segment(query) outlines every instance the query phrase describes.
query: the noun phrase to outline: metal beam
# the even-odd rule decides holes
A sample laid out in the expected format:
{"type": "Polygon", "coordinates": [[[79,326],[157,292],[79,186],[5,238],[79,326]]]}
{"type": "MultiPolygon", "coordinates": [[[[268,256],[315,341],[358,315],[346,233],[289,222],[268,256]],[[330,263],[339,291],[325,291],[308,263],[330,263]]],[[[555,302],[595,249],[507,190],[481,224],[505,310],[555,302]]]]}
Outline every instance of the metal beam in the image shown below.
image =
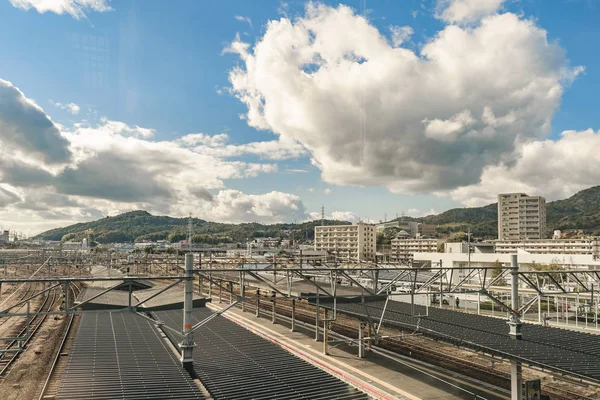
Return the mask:
{"type": "Polygon", "coordinates": [[[70,308],[69,309],[69,310],[73,310],[83,305],[88,303],[97,298],[113,290],[122,284],[124,282],[119,282],[119,283],[103,291],[80,303],[76,304],[70,308]]]}
{"type": "Polygon", "coordinates": [[[159,295],[163,293],[174,286],[182,282],[179,280],[174,282],[163,288],[156,293],[140,301],[136,304],[131,307],[135,308],[159,295]]]}

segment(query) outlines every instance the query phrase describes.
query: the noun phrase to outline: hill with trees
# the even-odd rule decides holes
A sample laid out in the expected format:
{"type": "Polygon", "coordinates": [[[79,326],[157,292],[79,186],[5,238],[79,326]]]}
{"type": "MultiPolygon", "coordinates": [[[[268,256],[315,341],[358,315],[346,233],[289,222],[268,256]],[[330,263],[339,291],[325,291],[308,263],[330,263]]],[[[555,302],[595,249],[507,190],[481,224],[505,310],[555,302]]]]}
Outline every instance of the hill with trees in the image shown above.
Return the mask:
{"type": "MultiPolygon", "coordinates": [[[[167,216],[155,216],[145,211],[133,211],[111,217],[106,217],[96,221],[71,225],[66,227],[53,229],[39,234],[34,238],[44,240],[77,241],[87,238],[98,243],[129,242],[139,242],[165,240],[172,242],[186,239],[189,218],[175,218],[167,216]]],[[[231,242],[244,242],[260,237],[282,237],[286,238],[293,234],[294,238],[312,240],[314,235],[314,226],[322,224],[321,220],[310,221],[298,224],[288,223],[266,225],[257,223],[230,224],[211,222],[196,218],[192,218],[193,232],[193,242],[198,243],[216,244],[231,242]]],[[[349,222],[326,220],[325,225],[342,224],[349,222]]]]}
{"type": "MultiPolygon", "coordinates": [[[[185,239],[187,235],[188,218],[175,218],[167,216],[155,216],[145,211],[134,211],[111,217],[107,217],[96,221],[76,224],[62,228],[53,229],[40,234],[35,238],[48,240],[77,241],[87,237],[99,243],[124,242],[135,242],[165,240],[172,242],[185,239]]],[[[194,218],[192,222],[194,230],[194,242],[214,244],[230,242],[243,242],[259,237],[279,237],[288,238],[292,233],[297,240],[313,240],[314,226],[321,224],[321,219],[297,224],[291,223],[271,224],[267,225],[255,223],[230,224],[211,222],[194,218]]],[[[563,231],[582,230],[583,234],[600,235],[600,185],[579,192],[567,199],[547,203],[547,222],[548,232],[558,229],[563,231]]],[[[418,218],[405,217],[405,219],[437,225],[438,234],[447,236],[452,240],[463,240],[469,227],[474,238],[493,239],[497,237],[497,202],[483,207],[463,208],[455,208],[439,214],[418,218]]],[[[349,223],[344,221],[326,220],[327,225],[349,223]]]]}

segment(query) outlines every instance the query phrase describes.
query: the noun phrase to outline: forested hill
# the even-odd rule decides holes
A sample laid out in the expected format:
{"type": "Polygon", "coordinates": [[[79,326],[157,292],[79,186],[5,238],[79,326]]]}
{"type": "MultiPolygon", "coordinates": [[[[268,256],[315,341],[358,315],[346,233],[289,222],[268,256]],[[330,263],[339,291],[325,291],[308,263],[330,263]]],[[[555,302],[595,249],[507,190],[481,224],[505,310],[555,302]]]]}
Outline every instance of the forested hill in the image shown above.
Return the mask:
{"type": "MultiPolygon", "coordinates": [[[[172,242],[186,239],[189,218],[175,218],[167,216],[155,216],[145,211],[134,211],[111,217],[107,217],[96,221],[71,225],[66,227],[53,229],[39,234],[36,238],[46,240],[79,241],[87,237],[99,243],[126,242],[136,242],[164,240],[172,242]]],[[[194,235],[193,242],[200,243],[244,242],[248,239],[258,237],[270,237],[289,236],[292,230],[294,237],[304,239],[312,239],[314,234],[314,226],[322,224],[320,220],[296,224],[291,223],[265,225],[257,223],[229,224],[210,222],[204,220],[193,218],[192,222],[194,235]]],[[[340,221],[325,221],[326,224],[342,224],[348,222],[340,221]]]]}
{"type": "MultiPolygon", "coordinates": [[[[47,231],[36,237],[48,240],[80,240],[88,236],[94,241],[101,243],[158,240],[178,241],[186,238],[188,219],[163,216],[154,216],[145,211],[133,211],[116,216],[47,231]]],[[[289,223],[265,225],[256,223],[230,224],[210,222],[199,219],[193,219],[194,233],[194,242],[219,243],[231,241],[242,242],[255,237],[288,237],[292,229],[296,239],[313,239],[314,225],[321,225],[320,220],[296,224],[289,223]]],[[[600,185],[579,192],[568,199],[547,203],[547,220],[548,232],[558,229],[565,231],[580,229],[586,234],[600,235],[600,185]]],[[[421,222],[435,224],[439,234],[448,235],[461,239],[470,227],[475,238],[492,239],[497,238],[497,203],[481,207],[451,209],[443,213],[420,218],[407,218],[421,222]]],[[[347,222],[339,221],[326,221],[325,224],[341,224],[347,222]]]]}
{"type": "MultiPolygon", "coordinates": [[[[549,235],[556,229],[563,231],[582,230],[585,234],[600,235],[600,186],[595,186],[579,192],[569,198],[547,203],[547,226],[549,235]]],[[[465,233],[469,227],[475,237],[490,239],[497,238],[497,202],[483,207],[465,208],[458,208],[449,210],[440,214],[414,219],[423,222],[438,225],[438,233],[447,234],[465,233]]]]}

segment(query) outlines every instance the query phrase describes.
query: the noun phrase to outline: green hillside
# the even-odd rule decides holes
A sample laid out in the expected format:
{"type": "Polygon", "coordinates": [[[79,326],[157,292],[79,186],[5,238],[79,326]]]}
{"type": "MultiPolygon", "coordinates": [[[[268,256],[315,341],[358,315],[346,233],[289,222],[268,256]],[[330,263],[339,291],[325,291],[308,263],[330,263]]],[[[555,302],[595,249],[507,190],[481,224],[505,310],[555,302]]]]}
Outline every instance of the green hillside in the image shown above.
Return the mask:
{"type": "MultiPolygon", "coordinates": [[[[188,219],[163,216],[154,216],[145,211],[133,211],[113,217],[108,217],[92,222],[75,224],[67,227],[49,230],[36,237],[47,240],[80,240],[88,236],[94,241],[101,243],[158,240],[178,241],[186,238],[188,219]]],[[[322,224],[320,220],[296,224],[289,223],[265,225],[256,223],[230,224],[210,222],[199,219],[193,219],[194,233],[194,242],[210,243],[215,244],[227,242],[242,242],[257,237],[279,237],[288,238],[293,229],[295,239],[313,239],[314,226],[322,224]]],[[[548,232],[558,229],[564,231],[582,229],[585,234],[600,235],[600,186],[596,186],[577,193],[568,199],[547,203],[547,220],[548,232]]],[[[437,225],[438,233],[460,241],[470,227],[474,238],[493,239],[497,237],[497,203],[481,207],[452,209],[442,213],[421,218],[406,218],[413,220],[437,225]]],[[[347,223],[342,221],[325,221],[328,225],[347,223]]]]}
{"type": "MultiPolygon", "coordinates": [[[[172,242],[186,239],[187,235],[188,218],[176,218],[165,216],[155,216],[145,211],[133,211],[112,217],[108,217],[92,222],[75,224],[62,228],[53,229],[40,234],[35,238],[46,240],[79,241],[89,236],[91,240],[100,243],[125,242],[136,242],[164,240],[172,242]]],[[[192,240],[197,243],[205,243],[214,244],[230,242],[241,242],[258,237],[288,237],[293,229],[294,238],[312,239],[314,234],[314,226],[322,224],[320,220],[307,222],[299,224],[276,224],[266,225],[255,223],[231,224],[215,223],[193,218],[192,222],[194,235],[192,240]]],[[[348,223],[341,221],[324,221],[328,225],[348,223]]]]}

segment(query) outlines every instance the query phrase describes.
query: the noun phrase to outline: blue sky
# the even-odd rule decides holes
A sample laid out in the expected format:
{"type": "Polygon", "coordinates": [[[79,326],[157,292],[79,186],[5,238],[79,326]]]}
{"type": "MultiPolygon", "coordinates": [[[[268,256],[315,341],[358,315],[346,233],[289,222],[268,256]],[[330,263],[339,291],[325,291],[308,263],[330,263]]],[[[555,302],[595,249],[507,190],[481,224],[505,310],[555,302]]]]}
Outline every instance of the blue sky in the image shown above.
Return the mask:
{"type": "MultiPolygon", "coordinates": [[[[281,214],[275,219],[300,219],[324,205],[327,213],[343,212],[374,220],[395,217],[396,213],[419,215],[460,206],[485,204],[491,197],[482,195],[485,191],[534,190],[553,200],[590,185],[590,176],[566,185],[548,188],[538,182],[544,177],[530,177],[513,167],[519,147],[510,145],[490,158],[474,162],[471,156],[465,158],[465,172],[456,170],[459,163],[440,164],[432,174],[417,175],[399,172],[415,164],[385,165],[387,158],[407,157],[378,150],[373,155],[373,167],[365,167],[347,177],[341,175],[344,165],[331,150],[345,144],[331,139],[319,141],[303,130],[288,129],[282,113],[265,111],[266,125],[257,129],[258,122],[239,117],[249,112],[249,105],[239,98],[248,87],[233,87],[229,74],[235,66],[248,73],[250,68],[241,55],[224,51],[237,38],[251,47],[262,42],[265,48],[273,43],[266,40],[270,21],[289,18],[292,25],[300,18],[308,18],[305,1],[266,1],[219,0],[165,2],[159,1],[106,1],[111,10],[102,12],[84,7],[85,16],[74,17],[67,12],[38,12],[35,7],[36,0],[0,0],[0,78],[20,89],[25,97],[35,101],[54,122],[72,132],[81,124],[97,127],[102,124],[102,119],[155,130],[149,142],[175,141],[187,134],[200,133],[207,135],[228,134],[228,143],[235,145],[276,140],[281,136],[293,138],[308,149],[299,156],[270,160],[262,154],[240,153],[225,160],[276,165],[277,172],[255,174],[241,178],[229,176],[220,177],[220,185],[207,186],[206,191],[215,196],[223,189],[239,190],[245,195],[260,195],[274,191],[298,196],[304,209],[301,213],[281,214]],[[502,161],[507,181],[522,180],[515,187],[490,187],[480,169],[498,168],[502,161]],[[75,115],[55,104],[77,104],[81,110],[75,115]],[[461,180],[461,175],[470,175],[474,169],[470,182],[461,180]],[[381,179],[378,171],[393,171],[381,179]]],[[[530,140],[560,140],[562,131],[593,129],[593,137],[600,126],[600,118],[594,101],[600,88],[600,55],[592,46],[600,37],[600,2],[595,0],[506,0],[490,0],[500,4],[485,15],[514,14],[520,23],[528,22],[547,34],[548,44],[557,47],[543,57],[553,64],[546,67],[537,65],[531,70],[536,74],[584,66],[569,83],[560,78],[563,94],[518,128],[536,130],[542,119],[550,118],[551,125],[530,136],[530,140]]],[[[477,29],[481,18],[464,22],[440,15],[454,3],[469,0],[433,1],[354,0],[342,2],[353,10],[355,17],[366,16],[369,26],[392,42],[392,27],[410,27],[413,33],[399,46],[422,57],[421,51],[440,32],[455,24],[460,29],[477,29]]],[[[79,219],[90,219],[109,210],[128,209],[121,203],[111,206],[93,198],[97,204],[85,210],[48,219],[27,211],[29,225],[44,220],[43,227],[79,219]]],[[[454,121],[461,109],[424,113],[423,125],[433,121],[454,121]]],[[[3,177],[6,188],[23,200],[28,193],[3,177]]],[[[76,201],[88,199],[90,194],[52,189],[53,194],[78,197],[76,201]]],[[[339,9],[339,1],[323,1],[321,13],[339,9]]],[[[268,105],[270,89],[257,83],[253,90],[262,91],[268,105]]],[[[156,211],[175,214],[184,212],[183,208],[172,209],[156,206],[156,211]]],[[[306,95],[286,93],[290,101],[304,100],[306,95]]],[[[56,0],[57,7],[72,4],[71,0],[56,0]]],[[[373,134],[373,148],[385,137],[373,134]]],[[[486,146],[478,145],[472,151],[487,153],[486,146]]],[[[443,158],[456,147],[440,149],[443,158]]],[[[433,164],[428,153],[422,156],[427,164],[433,164]]],[[[402,126],[403,121],[391,121],[389,126],[402,126]]],[[[506,55],[497,62],[506,62],[512,56],[506,55]]],[[[145,205],[141,199],[130,206],[145,205]]],[[[475,121],[480,110],[471,112],[475,121]]],[[[208,211],[203,218],[212,219],[208,211]]]]}

